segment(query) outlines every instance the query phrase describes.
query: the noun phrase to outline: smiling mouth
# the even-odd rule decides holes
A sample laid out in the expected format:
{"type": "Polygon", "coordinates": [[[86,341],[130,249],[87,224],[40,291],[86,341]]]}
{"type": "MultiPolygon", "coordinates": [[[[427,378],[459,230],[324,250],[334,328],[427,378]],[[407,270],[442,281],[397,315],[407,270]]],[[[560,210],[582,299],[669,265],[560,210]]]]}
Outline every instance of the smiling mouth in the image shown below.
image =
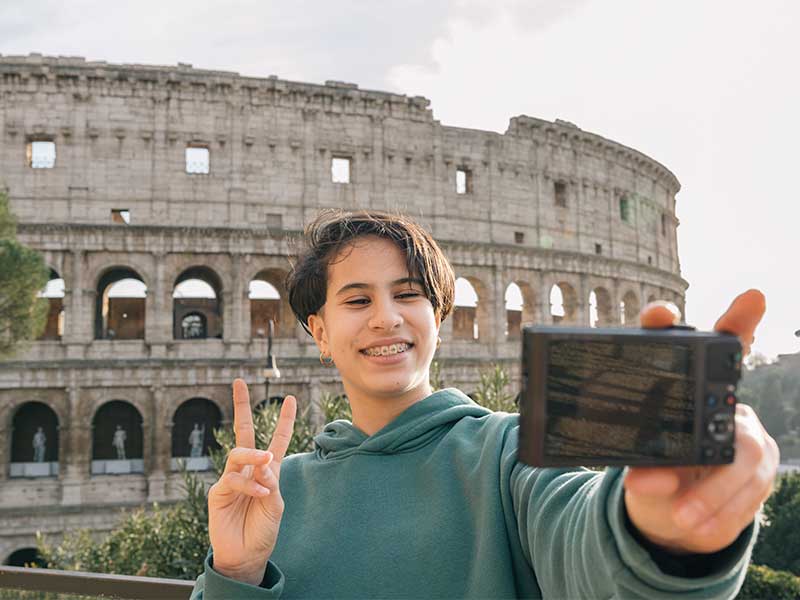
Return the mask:
{"type": "Polygon", "coordinates": [[[360,352],[368,356],[378,357],[379,356],[389,356],[402,353],[407,351],[413,347],[413,344],[403,343],[398,343],[385,346],[374,347],[362,350],[360,352]]]}

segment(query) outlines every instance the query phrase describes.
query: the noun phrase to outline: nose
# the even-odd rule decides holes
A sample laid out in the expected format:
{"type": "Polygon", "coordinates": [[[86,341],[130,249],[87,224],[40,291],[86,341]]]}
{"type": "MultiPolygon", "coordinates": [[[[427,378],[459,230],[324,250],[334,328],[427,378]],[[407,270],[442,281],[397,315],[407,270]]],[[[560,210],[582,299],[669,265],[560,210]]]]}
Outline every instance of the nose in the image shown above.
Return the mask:
{"type": "Polygon", "coordinates": [[[375,330],[392,330],[403,324],[403,318],[398,306],[393,298],[377,299],[373,301],[368,323],[369,328],[375,330]]]}

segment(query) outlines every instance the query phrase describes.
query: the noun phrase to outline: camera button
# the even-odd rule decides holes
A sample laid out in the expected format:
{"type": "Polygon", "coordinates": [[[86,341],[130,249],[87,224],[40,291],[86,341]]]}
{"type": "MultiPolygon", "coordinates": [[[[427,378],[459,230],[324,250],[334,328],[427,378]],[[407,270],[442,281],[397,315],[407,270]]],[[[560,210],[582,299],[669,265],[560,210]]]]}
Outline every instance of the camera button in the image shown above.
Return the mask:
{"type": "Polygon", "coordinates": [[[706,399],[707,406],[710,407],[715,407],[717,404],[717,399],[715,395],[713,394],[709,394],[706,399]]]}
{"type": "Polygon", "coordinates": [[[729,406],[733,406],[735,405],[737,400],[734,394],[728,394],[725,399],[725,403],[729,406]]]}
{"type": "Polygon", "coordinates": [[[720,454],[723,459],[729,460],[733,459],[734,455],[734,448],[732,447],[726,447],[722,449],[720,454]]]}
{"type": "Polygon", "coordinates": [[[705,447],[704,449],[703,447],[703,458],[707,460],[709,460],[713,459],[716,453],[715,452],[714,448],[709,447],[705,447]]]}

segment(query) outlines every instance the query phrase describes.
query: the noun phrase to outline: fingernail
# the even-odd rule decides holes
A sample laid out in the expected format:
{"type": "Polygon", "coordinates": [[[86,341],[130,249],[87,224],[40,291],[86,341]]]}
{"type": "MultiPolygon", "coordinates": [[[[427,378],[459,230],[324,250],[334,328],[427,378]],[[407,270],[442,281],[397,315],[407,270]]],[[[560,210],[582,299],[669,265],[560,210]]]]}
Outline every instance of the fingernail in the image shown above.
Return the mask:
{"type": "Polygon", "coordinates": [[[690,501],[680,508],[677,512],[675,516],[678,525],[683,529],[689,529],[695,526],[703,519],[705,512],[702,505],[696,501],[690,501]]]}

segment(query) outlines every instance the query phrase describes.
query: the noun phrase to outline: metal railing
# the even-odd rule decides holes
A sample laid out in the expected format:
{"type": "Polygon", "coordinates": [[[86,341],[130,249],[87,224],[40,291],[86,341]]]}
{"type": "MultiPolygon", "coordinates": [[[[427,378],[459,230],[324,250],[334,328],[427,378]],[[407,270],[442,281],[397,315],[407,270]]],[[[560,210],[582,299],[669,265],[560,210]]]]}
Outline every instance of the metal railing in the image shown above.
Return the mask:
{"type": "Polygon", "coordinates": [[[61,594],[73,594],[82,596],[127,599],[136,600],[141,599],[166,600],[189,598],[195,582],[162,578],[116,575],[86,572],[54,570],[22,567],[0,566],[0,596],[3,589],[13,589],[31,592],[45,592],[61,594]]]}

